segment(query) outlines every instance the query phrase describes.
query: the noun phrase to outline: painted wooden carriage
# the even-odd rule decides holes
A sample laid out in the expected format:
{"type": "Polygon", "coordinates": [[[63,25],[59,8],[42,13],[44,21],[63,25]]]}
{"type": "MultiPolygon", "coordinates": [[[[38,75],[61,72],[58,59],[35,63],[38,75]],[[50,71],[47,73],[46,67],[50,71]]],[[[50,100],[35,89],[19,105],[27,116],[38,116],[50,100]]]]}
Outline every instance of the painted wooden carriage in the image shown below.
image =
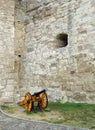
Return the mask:
{"type": "Polygon", "coordinates": [[[33,111],[35,112],[37,109],[43,110],[47,107],[48,103],[48,99],[45,88],[44,90],[43,90],[39,92],[37,92],[32,95],[31,95],[28,91],[25,95],[24,101],[23,99],[21,102],[18,103],[21,105],[25,105],[25,108],[28,112],[33,111]]]}

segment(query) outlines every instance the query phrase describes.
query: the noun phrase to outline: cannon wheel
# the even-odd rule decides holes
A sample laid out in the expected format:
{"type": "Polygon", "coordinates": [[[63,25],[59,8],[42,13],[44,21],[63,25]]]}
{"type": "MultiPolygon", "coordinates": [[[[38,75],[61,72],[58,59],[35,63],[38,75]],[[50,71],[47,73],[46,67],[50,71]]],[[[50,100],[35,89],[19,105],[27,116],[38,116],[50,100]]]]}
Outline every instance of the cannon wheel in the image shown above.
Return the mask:
{"type": "Polygon", "coordinates": [[[31,111],[32,107],[31,95],[28,91],[25,95],[25,101],[26,99],[25,108],[29,113],[31,111]]]}
{"type": "Polygon", "coordinates": [[[25,103],[25,108],[29,113],[31,111],[33,106],[32,107],[32,102],[30,100],[26,105],[25,103]]]}
{"type": "Polygon", "coordinates": [[[39,105],[41,109],[43,109],[47,108],[48,104],[48,98],[46,92],[44,92],[40,94],[40,100],[39,105]]]}

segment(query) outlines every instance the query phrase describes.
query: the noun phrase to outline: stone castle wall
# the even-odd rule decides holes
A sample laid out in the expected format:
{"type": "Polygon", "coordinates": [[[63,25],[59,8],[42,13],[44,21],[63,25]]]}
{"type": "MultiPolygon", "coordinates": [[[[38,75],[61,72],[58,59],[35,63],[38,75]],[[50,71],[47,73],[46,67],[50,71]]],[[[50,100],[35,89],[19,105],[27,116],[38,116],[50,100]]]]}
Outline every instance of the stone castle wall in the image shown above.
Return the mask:
{"type": "Polygon", "coordinates": [[[21,81],[22,78],[21,67],[23,70],[22,65],[22,61],[23,55],[22,55],[25,49],[24,45],[25,37],[25,26],[26,12],[25,14],[26,10],[26,0],[21,1],[17,0],[15,0],[15,14],[14,16],[15,20],[15,24],[14,29],[15,27],[15,32],[14,47],[14,52],[15,56],[14,67],[15,69],[14,70],[17,74],[17,76],[15,80],[16,80],[17,84],[17,85],[14,92],[15,98],[15,100],[16,102],[20,100],[21,97],[23,97],[25,92],[27,91],[25,87],[23,86],[22,88],[21,81]]]}
{"type": "Polygon", "coordinates": [[[95,3],[94,0],[88,1],[90,0],[67,0],[56,0],[48,1],[50,0],[45,1],[41,0],[40,1],[34,0],[36,1],[27,0],[27,9],[26,11],[28,23],[26,26],[26,37],[25,41],[26,51],[24,52],[24,56],[23,63],[24,69],[23,82],[22,80],[23,85],[27,86],[27,90],[33,92],[46,87],[50,100],[60,100],[63,102],[67,101],[74,102],[88,102],[93,103],[95,100],[95,80],[94,82],[95,74],[95,47],[94,43],[95,37],[95,21],[94,14],[95,10],[94,7],[95,3]],[[64,33],[68,34],[68,45],[64,47],[60,47],[60,41],[56,40],[58,35],[64,33]]]}
{"type": "MultiPolygon", "coordinates": [[[[0,51],[1,58],[0,56],[1,61],[5,60],[5,65],[0,63],[1,68],[0,79],[0,89],[1,97],[7,97],[8,99],[11,97],[16,101],[23,97],[23,96],[26,91],[30,91],[32,93],[36,91],[40,90],[44,88],[47,89],[49,100],[54,101],[59,101],[66,102],[64,101],[75,102],[83,102],[94,103],[95,101],[95,44],[94,46],[95,38],[95,17],[94,15],[95,11],[95,7],[94,9],[95,4],[94,0],[77,0],[79,1],[73,0],[45,0],[47,1],[39,0],[41,1],[35,0],[24,0],[20,1],[16,0],[15,4],[11,4],[9,15],[7,9],[5,15],[9,19],[10,24],[1,20],[0,27],[6,31],[1,31],[0,48],[1,50],[5,50],[6,53],[0,51]],[[64,46],[62,40],[57,37],[65,34],[67,34],[68,41],[68,45],[64,46]],[[8,46],[11,50],[10,52],[5,48],[4,49],[4,42],[7,48],[8,46]],[[12,22],[10,16],[15,16],[12,22]],[[9,74],[12,75],[12,79],[8,78],[9,74]],[[6,25],[6,28],[2,28],[2,24],[6,25]],[[7,65],[12,64],[9,67],[7,73],[7,65]],[[13,35],[12,36],[12,31],[15,28],[13,35]],[[7,36],[11,40],[7,41],[7,36]],[[5,74],[6,78],[1,76],[5,74]],[[7,93],[13,93],[11,95],[7,93]],[[15,22],[15,27],[14,24],[14,20],[15,22]],[[4,82],[4,85],[1,84],[4,82]],[[13,89],[9,88],[13,87],[13,89]]],[[[5,6],[1,9],[3,13],[5,9],[9,8],[5,6]]],[[[1,0],[3,5],[6,4],[2,2],[8,0],[1,0]]],[[[8,3],[13,2],[12,0],[9,0],[8,3]]],[[[2,12],[0,17],[3,17],[2,12]]]]}
{"type": "Polygon", "coordinates": [[[14,1],[12,0],[0,0],[0,103],[2,100],[6,102],[7,101],[9,100],[9,102],[13,102],[13,94],[15,82],[14,79],[15,74],[14,73],[14,1]],[[10,6],[10,10],[9,8],[10,6]]]}
{"type": "Polygon", "coordinates": [[[25,30],[24,19],[25,17],[24,13],[26,5],[24,0],[23,1],[21,4],[18,0],[0,0],[0,105],[2,102],[7,103],[13,103],[13,101],[17,102],[19,101],[21,96],[20,79],[21,78],[20,75],[21,59],[21,55],[24,49],[24,44],[23,46],[24,40],[24,34],[25,30]]]}

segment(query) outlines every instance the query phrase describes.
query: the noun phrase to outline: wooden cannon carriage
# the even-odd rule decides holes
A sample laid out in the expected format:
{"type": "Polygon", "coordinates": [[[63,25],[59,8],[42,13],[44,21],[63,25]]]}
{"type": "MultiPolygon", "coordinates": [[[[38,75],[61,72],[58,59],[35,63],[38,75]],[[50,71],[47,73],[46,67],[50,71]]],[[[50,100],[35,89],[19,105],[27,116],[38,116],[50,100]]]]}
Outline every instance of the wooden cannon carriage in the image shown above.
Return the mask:
{"type": "Polygon", "coordinates": [[[25,94],[25,99],[18,103],[21,105],[25,105],[25,108],[28,112],[33,111],[35,112],[37,109],[43,110],[47,107],[48,103],[48,100],[45,88],[44,90],[43,90],[39,92],[37,92],[32,95],[28,92],[25,94]],[[35,105],[36,103],[36,107],[35,105]]]}

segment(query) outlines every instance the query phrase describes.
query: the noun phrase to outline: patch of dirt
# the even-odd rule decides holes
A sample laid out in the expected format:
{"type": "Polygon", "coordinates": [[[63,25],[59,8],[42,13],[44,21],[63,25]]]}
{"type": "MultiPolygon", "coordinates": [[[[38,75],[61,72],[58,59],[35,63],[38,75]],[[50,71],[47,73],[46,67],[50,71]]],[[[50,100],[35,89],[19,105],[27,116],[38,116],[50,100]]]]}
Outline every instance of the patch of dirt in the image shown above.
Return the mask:
{"type": "Polygon", "coordinates": [[[21,118],[27,119],[35,121],[48,121],[49,122],[53,121],[56,122],[54,121],[59,119],[60,120],[62,116],[61,115],[58,111],[54,111],[47,108],[46,110],[42,111],[38,111],[35,113],[31,111],[32,112],[27,112],[24,107],[20,106],[16,105],[18,106],[10,106],[9,109],[3,109],[4,113],[5,111],[6,113],[11,115],[14,116],[21,118]]]}

